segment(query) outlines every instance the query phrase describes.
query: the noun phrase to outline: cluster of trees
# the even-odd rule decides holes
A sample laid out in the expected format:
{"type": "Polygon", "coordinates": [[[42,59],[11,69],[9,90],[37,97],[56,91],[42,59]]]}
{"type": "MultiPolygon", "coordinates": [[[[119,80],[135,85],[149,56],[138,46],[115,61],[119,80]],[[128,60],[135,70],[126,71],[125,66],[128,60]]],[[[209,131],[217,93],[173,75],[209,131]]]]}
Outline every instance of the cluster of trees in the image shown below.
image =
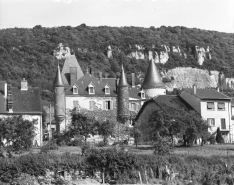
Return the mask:
{"type": "MultiPolygon", "coordinates": [[[[193,29],[182,27],[167,27],[163,26],[159,28],[149,27],[151,28],[131,27],[109,27],[105,26],[95,27],[90,27],[83,24],[76,27],[67,26],[50,28],[45,28],[39,25],[31,29],[21,28],[4,29],[0,30],[0,80],[7,80],[15,86],[19,85],[20,80],[24,77],[28,80],[31,86],[38,86],[42,88],[42,98],[45,100],[51,100],[52,96],[53,85],[52,85],[55,73],[57,62],[53,54],[54,49],[61,43],[70,47],[72,51],[76,56],[84,72],[88,65],[107,74],[111,77],[115,77],[120,70],[119,65],[123,63],[127,73],[128,80],[131,82],[130,73],[146,72],[147,68],[147,59],[138,59],[126,57],[129,53],[136,50],[135,44],[144,46],[144,53],[150,50],[159,50],[162,44],[170,47],[175,46],[179,46],[182,52],[187,54],[187,59],[175,53],[170,52],[170,57],[168,62],[164,65],[159,65],[159,68],[168,69],[180,66],[188,66],[204,68],[206,69],[224,71],[226,75],[233,73],[233,62],[234,58],[233,49],[233,34],[223,33],[212,31],[207,31],[193,28],[193,29]],[[194,54],[194,49],[195,45],[203,47],[209,46],[211,50],[212,59],[205,61],[203,66],[198,66],[194,54]],[[107,47],[112,46],[112,58],[107,58],[107,47]],[[153,49],[152,45],[156,46],[153,49]]],[[[60,60],[61,67],[64,60],[60,60]]]]}

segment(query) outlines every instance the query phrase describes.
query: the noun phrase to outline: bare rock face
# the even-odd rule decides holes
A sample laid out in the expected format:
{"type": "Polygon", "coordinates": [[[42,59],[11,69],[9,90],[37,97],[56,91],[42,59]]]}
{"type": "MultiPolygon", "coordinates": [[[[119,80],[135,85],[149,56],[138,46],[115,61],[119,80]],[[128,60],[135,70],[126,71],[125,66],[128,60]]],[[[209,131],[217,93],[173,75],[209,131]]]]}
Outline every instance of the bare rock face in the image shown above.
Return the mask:
{"type": "MultiPolygon", "coordinates": [[[[135,44],[134,49],[135,47],[135,51],[132,51],[129,55],[128,53],[128,57],[132,58],[141,59],[145,59],[145,55],[144,52],[145,48],[143,46],[135,44]]],[[[129,46],[130,50],[132,47],[133,46],[129,46]]]]}
{"type": "Polygon", "coordinates": [[[160,51],[160,56],[159,54],[160,62],[160,63],[164,64],[168,61],[169,57],[170,48],[168,46],[164,45],[161,46],[164,48],[164,51],[160,51]]]}
{"type": "Polygon", "coordinates": [[[166,83],[167,89],[167,90],[172,91],[174,87],[175,88],[181,89],[184,88],[192,88],[193,84],[196,82],[198,86],[198,88],[215,88],[218,86],[219,76],[219,72],[217,71],[210,71],[188,67],[178,67],[173,69],[172,69],[165,73],[165,77],[169,79],[174,79],[170,82],[166,83]]]}
{"type": "Polygon", "coordinates": [[[203,47],[195,46],[195,58],[196,58],[199,65],[203,65],[204,59],[211,59],[211,56],[209,46],[207,46],[206,51],[203,47]]]}
{"type": "Polygon", "coordinates": [[[177,53],[181,56],[182,54],[181,55],[181,51],[179,47],[180,46],[172,46],[172,52],[177,53]]]}
{"type": "Polygon", "coordinates": [[[112,51],[112,50],[111,46],[108,46],[107,51],[107,57],[109,58],[113,58],[112,51]]]}
{"type": "Polygon", "coordinates": [[[225,81],[227,88],[232,89],[234,89],[234,78],[226,78],[225,81]]]}
{"type": "Polygon", "coordinates": [[[65,47],[61,42],[56,49],[54,51],[54,55],[57,59],[61,60],[59,59],[63,59],[67,57],[65,56],[71,55],[70,50],[70,48],[69,47],[65,47]]]}

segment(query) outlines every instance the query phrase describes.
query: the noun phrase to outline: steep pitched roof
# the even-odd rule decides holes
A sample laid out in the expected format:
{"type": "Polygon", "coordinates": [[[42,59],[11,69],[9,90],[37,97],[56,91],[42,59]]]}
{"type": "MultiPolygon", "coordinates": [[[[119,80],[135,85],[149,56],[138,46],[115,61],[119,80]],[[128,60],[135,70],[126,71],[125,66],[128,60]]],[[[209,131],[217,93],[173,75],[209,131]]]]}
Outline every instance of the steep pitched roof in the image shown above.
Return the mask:
{"type": "Polygon", "coordinates": [[[63,87],[64,86],[61,75],[60,70],[59,64],[58,66],[55,79],[54,80],[54,84],[53,82],[54,87],[57,87],[62,86],[63,87]]]}
{"type": "MultiPolygon", "coordinates": [[[[27,91],[21,91],[21,89],[17,87],[12,87],[11,93],[12,91],[13,105],[13,114],[18,113],[41,113],[42,111],[41,102],[40,89],[36,87],[35,88],[29,87],[27,91]]],[[[6,98],[4,98],[4,91],[2,91],[2,89],[4,90],[4,85],[1,81],[0,83],[0,114],[8,114],[6,103],[6,98]]]]}
{"type": "Polygon", "coordinates": [[[128,87],[128,85],[124,70],[123,65],[122,66],[121,75],[119,81],[118,87],[128,87]]]}
{"type": "Polygon", "coordinates": [[[198,89],[197,88],[196,93],[195,95],[193,89],[189,88],[185,89],[182,90],[186,91],[189,92],[189,93],[194,95],[201,99],[205,99],[209,100],[210,99],[227,100],[231,100],[231,98],[222,93],[217,91],[218,90],[212,89],[198,89]]]}
{"type": "MultiPolygon", "coordinates": [[[[78,95],[91,96],[116,96],[116,79],[114,78],[105,78],[101,81],[94,76],[87,72],[87,73],[82,77],[75,83],[78,87],[78,95]],[[88,89],[88,85],[91,83],[91,81],[94,86],[95,94],[91,95],[89,94],[88,89]],[[105,90],[104,89],[107,84],[109,85],[110,89],[110,94],[105,94],[105,90]]],[[[72,90],[72,86],[68,86],[70,87],[66,88],[65,93],[67,95],[71,95],[73,94],[72,90]]]]}
{"type": "Polygon", "coordinates": [[[182,110],[187,111],[195,111],[192,107],[179,96],[173,95],[160,95],[156,97],[145,102],[140,110],[137,115],[136,120],[137,121],[144,109],[148,104],[153,102],[158,107],[165,112],[166,112],[173,116],[174,115],[178,114],[176,113],[181,113],[182,110]]]}
{"type": "Polygon", "coordinates": [[[12,87],[13,106],[13,111],[14,113],[21,112],[42,112],[41,102],[40,89],[37,87],[31,88],[33,87],[29,87],[27,91],[21,91],[21,89],[16,87],[12,87]]]}
{"type": "Polygon", "coordinates": [[[153,60],[151,60],[147,70],[147,72],[143,82],[142,87],[143,89],[160,88],[165,87],[164,83],[162,81],[157,69],[156,65],[153,60]]]}
{"type": "Polygon", "coordinates": [[[76,55],[70,55],[66,57],[62,70],[62,79],[65,86],[70,85],[70,67],[76,67],[77,69],[77,80],[79,80],[84,74],[75,56],[76,55]]]}

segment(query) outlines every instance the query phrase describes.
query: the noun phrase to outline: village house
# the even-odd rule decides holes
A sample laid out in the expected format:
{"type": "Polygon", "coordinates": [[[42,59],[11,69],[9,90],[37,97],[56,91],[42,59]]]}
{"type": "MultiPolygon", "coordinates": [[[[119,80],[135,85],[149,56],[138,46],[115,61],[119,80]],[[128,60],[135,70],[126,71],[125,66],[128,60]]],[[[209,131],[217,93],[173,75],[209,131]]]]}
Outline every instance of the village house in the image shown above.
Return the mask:
{"type": "Polygon", "coordinates": [[[210,127],[208,131],[212,134],[216,132],[218,127],[219,127],[225,142],[232,142],[233,140],[233,125],[231,121],[232,116],[231,103],[231,98],[220,92],[214,89],[198,89],[196,85],[195,86],[194,84],[193,89],[183,89],[180,95],[183,99],[201,115],[203,119],[207,120],[207,122],[210,127]]]}
{"type": "Polygon", "coordinates": [[[18,116],[22,116],[24,120],[30,120],[28,121],[36,120],[37,124],[35,125],[36,129],[35,131],[36,133],[35,139],[34,137],[33,141],[33,145],[36,146],[41,146],[43,145],[42,138],[43,134],[42,127],[42,111],[41,102],[40,89],[37,87],[29,87],[28,84],[27,80],[23,79],[21,82],[21,87],[13,87],[5,81],[0,81],[0,117],[18,116]]]}

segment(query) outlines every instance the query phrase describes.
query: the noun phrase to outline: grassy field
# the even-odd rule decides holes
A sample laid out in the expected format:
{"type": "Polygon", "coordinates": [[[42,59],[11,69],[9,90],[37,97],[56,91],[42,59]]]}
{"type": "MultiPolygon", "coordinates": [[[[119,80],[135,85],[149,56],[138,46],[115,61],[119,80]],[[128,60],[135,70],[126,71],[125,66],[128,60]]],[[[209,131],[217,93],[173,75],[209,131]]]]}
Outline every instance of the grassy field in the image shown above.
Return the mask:
{"type": "MultiPolygon", "coordinates": [[[[174,154],[183,156],[186,155],[192,155],[205,156],[209,156],[216,155],[225,156],[230,155],[228,156],[234,155],[234,145],[230,144],[225,144],[221,145],[212,145],[196,146],[196,145],[192,147],[175,147],[173,153],[174,154]]],[[[154,150],[152,146],[148,145],[139,145],[136,149],[136,146],[134,145],[129,145],[131,146],[118,146],[117,149],[121,149],[123,147],[130,153],[139,154],[153,154],[154,150]]],[[[66,146],[62,146],[64,147],[59,147],[59,149],[51,152],[54,152],[52,153],[61,154],[67,152],[78,154],[81,154],[81,149],[80,147],[66,146]]],[[[38,151],[40,150],[31,149],[31,151],[38,151]]],[[[105,148],[110,148],[113,146],[109,146],[107,147],[102,147],[105,148]]],[[[102,149],[99,147],[98,147],[98,148],[102,149]]]]}

